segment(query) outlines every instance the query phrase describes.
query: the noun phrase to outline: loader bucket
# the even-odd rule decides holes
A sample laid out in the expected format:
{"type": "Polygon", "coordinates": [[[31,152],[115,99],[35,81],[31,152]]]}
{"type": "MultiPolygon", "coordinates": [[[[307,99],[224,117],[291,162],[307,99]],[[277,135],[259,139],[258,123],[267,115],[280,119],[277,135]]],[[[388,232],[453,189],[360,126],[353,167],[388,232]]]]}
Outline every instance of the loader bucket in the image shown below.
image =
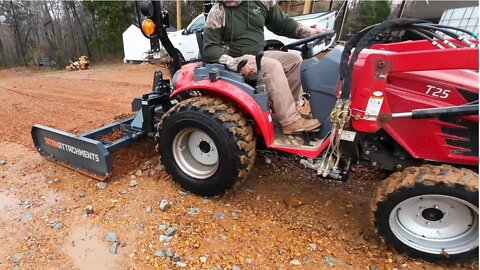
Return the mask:
{"type": "Polygon", "coordinates": [[[81,170],[84,169],[101,177],[107,177],[112,168],[110,154],[105,145],[98,141],[89,138],[76,136],[72,134],[41,125],[33,125],[31,132],[35,147],[39,153],[65,165],[81,170]]]}

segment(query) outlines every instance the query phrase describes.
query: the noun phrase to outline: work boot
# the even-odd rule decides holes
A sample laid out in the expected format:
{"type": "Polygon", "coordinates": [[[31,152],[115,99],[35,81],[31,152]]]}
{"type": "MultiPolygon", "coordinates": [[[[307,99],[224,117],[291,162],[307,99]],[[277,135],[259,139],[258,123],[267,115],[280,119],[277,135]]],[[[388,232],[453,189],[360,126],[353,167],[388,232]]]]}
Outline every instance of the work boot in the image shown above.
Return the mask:
{"type": "Polygon", "coordinates": [[[296,102],[296,108],[299,113],[301,116],[302,117],[306,119],[312,119],[311,109],[309,101],[303,97],[296,102]]]}
{"type": "Polygon", "coordinates": [[[296,121],[286,126],[282,127],[282,130],[283,134],[288,135],[302,132],[307,131],[311,131],[317,129],[321,126],[321,123],[316,119],[307,119],[301,118],[296,121]]]}

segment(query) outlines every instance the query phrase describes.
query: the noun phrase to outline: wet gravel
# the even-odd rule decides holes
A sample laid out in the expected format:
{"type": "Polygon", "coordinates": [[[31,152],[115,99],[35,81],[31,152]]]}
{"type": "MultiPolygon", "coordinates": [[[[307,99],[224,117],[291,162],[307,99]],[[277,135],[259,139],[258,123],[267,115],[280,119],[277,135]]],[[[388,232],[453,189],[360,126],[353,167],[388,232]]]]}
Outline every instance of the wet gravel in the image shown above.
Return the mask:
{"type": "Polygon", "coordinates": [[[144,140],[112,155],[113,175],[102,182],[45,160],[36,153],[29,137],[32,124],[41,123],[77,134],[128,115],[132,98],[150,90],[151,74],[159,67],[147,66],[122,66],[118,65],[72,73],[56,72],[41,74],[19,73],[0,80],[0,120],[6,125],[0,132],[0,244],[0,269],[243,269],[434,269],[478,269],[478,263],[447,266],[416,260],[395,252],[378,240],[369,223],[369,206],[371,195],[377,184],[388,175],[384,172],[356,166],[347,183],[321,178],[300,165],[297,158],[267,151],[260,151],[252,174],[245,182],[237,184],[234,189],[221,196],[205,198],[184,191],[173,182],[160,163],[152,140],[144,140]],[[5,113],[15,111],[14,117],[5,113]],[[87,211],[90,204],[94,211],[87,211]]]}

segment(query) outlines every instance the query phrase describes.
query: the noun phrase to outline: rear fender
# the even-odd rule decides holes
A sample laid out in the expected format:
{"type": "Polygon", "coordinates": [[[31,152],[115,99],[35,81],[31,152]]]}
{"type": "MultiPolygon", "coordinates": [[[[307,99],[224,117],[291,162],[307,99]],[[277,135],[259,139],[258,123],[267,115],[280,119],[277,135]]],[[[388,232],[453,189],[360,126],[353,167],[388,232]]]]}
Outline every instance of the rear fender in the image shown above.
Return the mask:
{"type": "Polygon", "coordinates": [[[191,90],[199,91],[200,90],[205,90],[211,96],[220,97],[226,101],[237,105],[237,108],[244,113],[244,114],[253,118],[255,124],[254,126],[256,134],[261,134],[263,137],[266,145],[269,146],[273,143],[274,133],[272,119],[270,112],[264,112],[255,100],[249,94],[235,86],[227,82],[220,80],[213,82],[207,79],[205,80],[193,81],[175,90],[170,96],[171,99],[183,92],[191,90]]]}

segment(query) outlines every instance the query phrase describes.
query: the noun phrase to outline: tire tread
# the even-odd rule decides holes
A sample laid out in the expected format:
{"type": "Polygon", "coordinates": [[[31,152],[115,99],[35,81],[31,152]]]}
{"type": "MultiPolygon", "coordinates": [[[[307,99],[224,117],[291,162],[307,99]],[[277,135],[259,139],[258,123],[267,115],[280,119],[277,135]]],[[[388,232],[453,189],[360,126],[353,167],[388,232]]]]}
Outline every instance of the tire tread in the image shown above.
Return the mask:
{"type": "Polygon", "coordinates": [[[244,115],[233,105],[222,100],[224,99],[207,96],[203,96],[199,97],[194,97],[183,101],[177,104],[164,114],[160,120],[156,128],[156,149],[159,153],[160,132],[163,127],[164,121],[166,119],[181,111],[195,111],[206,114],[213,118],[221,124],[223,128],[227,130],[232,135],[238,148],[237,154],[241,165],[235,182],[238,183],[246,179],[252,170],[253,168],[256,157],[256,138],[253,133],[253,129],[246,119],[244,115]]]}
{"type": "Polygon", "coordinates": [[[419,185],[428,186],[439,185],[457,189],[462,189],[466,191],[478,193],[478,175],[472,171],[464,168],[457,168],[450,165],[442,164],[444,165],[424,165],[417,167],[410,167],[400,172],[396,172],[392,174],[387,178],[381,182],[374,194],[371,204],[370,220],[375,234],[380,236],[381,241],[395,249],[395,246],[391,245],[384,235],[380,234],[377,224],[382,223],[377,218],[375,214],[377,212],[379,205],[383,204],[389,199],[391,195],[401,190],[412,189],[419,185]]]}

